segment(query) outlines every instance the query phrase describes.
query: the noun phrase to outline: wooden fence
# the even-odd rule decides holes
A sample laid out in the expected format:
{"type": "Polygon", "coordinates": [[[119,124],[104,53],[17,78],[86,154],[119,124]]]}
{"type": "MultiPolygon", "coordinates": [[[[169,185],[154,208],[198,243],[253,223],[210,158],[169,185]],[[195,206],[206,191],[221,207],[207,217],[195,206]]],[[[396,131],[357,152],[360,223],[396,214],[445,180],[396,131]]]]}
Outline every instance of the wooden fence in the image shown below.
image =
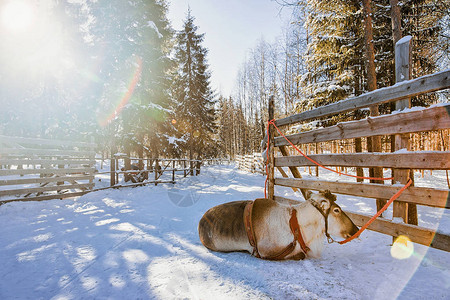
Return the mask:
{"type": "Polygon", "coordinates": [[[259,153],[252,153],[254,154],[246,155],[236,155],[235,162],[236,160],[237,167],[241,170],[248,172],[254,173],[258,173],[264,175],[266,174],[264,162],[261,154],[259,153]]]}
{"type": "MultiPolygon", "coordinates": [[[[393,182],[404,184],[412,174],[411,169],[443,170],[450,169],[450,151],[409,151],[409,134],[421,132],[450,129],[450,103],[428,108],[416,110],[406,110],[392,114],[341,123],[330,127],[287,135],[288,139],[296,145],[302,145],[339,140],[359,138],[367,139],[377,136],[395,136],[395,148],[393,153],[380,153],[313,154],[308,156],[323,165],[337,167],[382,168],[391,168],[394,178],[393,182]]],[[[329,190],[334,193],[369,198],[385,201],[398,191],[401,186],[387,183],[339,182],[321,179],[302,179],[297,167],[305,166],[316,166],[308,160],[293,151],[285,139],[275,134],[275,129],[272,125],[269,129],[269,170],[268,197],[278,201],[287,200],[274,194],[275,185],[297,188],[303,192],[307,190],[329,190]],[[276,178],[274,169],[288,166],[294,178],[276,178]],[[275,146],[282,156],[276,156],[275,146]]],[[[366,108],[384,103],[394,102],[398,110],[409,107],[410,97],[434,91],[450,88],[450,69],[442,72],[402,82],[390,87],[379,89],[359,96],[274,121],[276,126],[286,133],[294,123],[303,123],[338,114],[366,108]]],[[[379,218],[368,227],[368,229],[396,237],[405,234],[411,241],[450,252],[450,236],[421,226],[408,224],[414,214],[417,205],[422,205],[445,209],[449,208],[450,189],[416,187],[410,186],[393,204],[393,216],[396,222],[383,218],[379,218]],[[396,221],[403,218],[403,223],[396,221]]],[[[396,45],[396,78],[409,79],[409,65],[404,63],[409,61],[409,42],[396,45]]],[[[346,212],[359,227],[366,223],[371,216],[359,213],[346,212]]],[[[274,118],[273,97],[269,103],[269,120],[274,118]]]]}
{"type": "Polygon", "coordinates": [[[118,188],[127,186],[137,186],[146,184],[171,183],[175,183],[176,175],[185,177],[190,175],[195,176],[200,174],[202,165],[225,164],[231,163],[228,159],[220,158],[214,158],[199,160],[191,160],[183,158],[137,158],[129,157],[125,154],[119,154],[114,155],[110,160],[110,171],[97,173],[98,175],[105,174],[110,174],[110,187],[118,188]],[[163,173],[170,174],[172,180],[162,180],[163,173]],[[128,169],[124,166],[127,165],[126,160],[130,161],[128,169]],[[118,184],[124,182],[127,184],[118,184]]]}
{"type": "Polygon", "coordinates": [[[86,143],[30,138],[12,137],[0,135],[0,204],[18,200],[22,201],[37,200],[59,199],[83,195],[93,189],[94,185],[95,145],[91,143],[86,143]]]}
{"type": "Polygon", "coordinates": [[[114,187],[135,186],[147,184],[170,183],[175,183],[176,174],[182,175],[184,177],[191,175],[199,175],[202,163],[202,160],[193,160],[178,158],[179,159],[156,158],[134,158],[120,154],[116,154],[110,160],[110,171],[96,173],[99,174],[110,174],[110,187],[114,187]],[[169,173],[171,176],[171,180],[162,180],[161,177],[164,173],[169,173]],[[129,159],[129,168],[125,167],[126,163],[124,162],[129,159]],[[118,184],[121,182],[131,182],[127,184],[118,184]]]}
{"type": "Polygon", "coordinates": [[[230,163],[230,159],[226,158],[211,158],[207,159],[203,159],[202,161],[202,165],[225,165],[225,164],[229,165],[230,163]]]}

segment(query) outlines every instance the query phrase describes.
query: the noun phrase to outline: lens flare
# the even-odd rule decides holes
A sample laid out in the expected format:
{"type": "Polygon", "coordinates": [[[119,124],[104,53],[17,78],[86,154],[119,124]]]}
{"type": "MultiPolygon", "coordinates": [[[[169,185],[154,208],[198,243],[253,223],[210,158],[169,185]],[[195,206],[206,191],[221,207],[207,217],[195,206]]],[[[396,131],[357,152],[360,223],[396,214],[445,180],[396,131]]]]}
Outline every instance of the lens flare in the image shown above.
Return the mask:
{"type": "Polygon", "coordinates": [[[132,96],[135,89],[141,77],[142,69],[142,59],[139,57],[137,57],[136,62],[136,69],[134,73],[133,77],[128,85],[127,91],[121,100],[113,110],[107,117],[99,119],[99,124],[103,127],[109,124],[114,118],[120,114],[123,109],[127,104],[132,96]]]}
{"type": "Polygon", "coordinates": [[[177,123],[176,119],[172,119],[171,123],[174,125],[177,123]]]}
{"type": "Polygon", "coordinates": [[[413,255],[414,251],[414,246],[410,239],[407,236],[403,235],[399,235],[395,240],[391,248],[390,252],[392,257],[400,260],[409,258],[413,255]]]}

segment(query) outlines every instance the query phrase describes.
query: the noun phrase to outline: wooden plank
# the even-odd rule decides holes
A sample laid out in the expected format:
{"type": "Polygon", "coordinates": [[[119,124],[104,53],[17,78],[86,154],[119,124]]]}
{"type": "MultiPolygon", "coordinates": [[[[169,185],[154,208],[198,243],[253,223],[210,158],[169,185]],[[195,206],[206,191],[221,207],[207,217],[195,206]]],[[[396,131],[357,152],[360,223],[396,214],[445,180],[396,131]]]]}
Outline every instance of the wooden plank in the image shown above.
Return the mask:
{"type": "MultiPolygon", "coordinates": [[[[412,57],[411,53],[412,49],[412,36],[405,36],[396,43],[395,48],[395,70],[396,82],[402,82],[410,79],[412,67],[412,57]]],[[[404,203],[394,203],[393,208],[393,217],[398,217],[402,218],[404,222],[417,225],[418,223],[417,214],[417,210],[415,206],[404,203]]],[[[394,138],[394,147],[393,151],[397,151],[401,149],[405,149],[410,150],[409,135],[399,133],[395,133],[394,138]]],[[[399,182],[405,185],[410,177],[411,171],[407,169],[397,169],[392,170],[395,182],[399,182]]],[[[395,109],[398,111],[412,107],[411,106],[411,97],[406,97],[395,102],[395,109]]]]}
{"type": "MultiPolygon", "coordinates": [[[[294,144],[301,144],[322,142],[336,140],[348,139],[381,135],[404,134],[417,132],[437,130],[450,128],[450,103],[445,105],[430,108],[418,111],[400,113],[372,118],[368,118],[361,120],[340,123],[334,126],[313,130],[306,132],[290,135],[286,137],[294,144]]],[[[290,144],[282,137],[275,137],[275,146],[279,147],[290,144]]]]}
{"type": "Polygon", "coordinates": [[[80,158],[91,158],[95,157],[95,152],[93,151],[66,150],[50,149],[31,149],[27,148],[27,149],[3,148],[0,148],[0,154],[5,155],[34,155],[46,157],[53,157],[70,156],[74,156],[80,158]]]}
{"type": "Polygon", "coordinates": [[[57,199],[62,199],[76,197],[81,196],[87,193],[92,192],[90,191],[81,191],[83,192],[78,192],[68,193],[49,195],[41,196],[25,198],[17,198],[13,199],[3,200],[0,201],[0,205],[11,202],[22,201],[39,201],[57,199]]]}
{"type": "Polygon", "coordinates": [[[95,176],[92,175],[80,175],[76,176],[61,176],[55,177],[33,178],[17,179],[9,180],[0,180],[0,186],[13,185],[29,184],[38,183],[54,182],[65,181],[71,181],[88,180],[93,177],[95,176]]]}
{"type": "MultiPolygon", "coordinates": [[[[420,151],[415,152],[399,153],[362,153],[340,154],[322,154],[308,155],[311,159],[325,166],[361,167],[379,167],[394,168],[417,169],[425,169],[429,170],[436,169],[450,169],[450,151],[431,152],[420,151]]],[[[316,165],[302,156],[291,156],[289,157],[277,157],[275,160],[275,167],[302,166],[314,166],[316,165]]]]}
{"type": "MultiPolygon", "coordinates": [[[[414,225],[399,223],[395,223],[383,218],[377,218],[367,229],[378,232],[395,237],[401,235],[407,236],[413,242],[434,248],[445,251],[450,252],[450,236],[434,230],[414,225]]],[[[366,214],[344,211],[352,220],[357,226],[363,226],[372,216],[366,214]]],[[[300,201],[277,196],[275,198],[276,201],[289,203],[293,205],[302,202],[300,201]]]]}
{"type": "MultiPolygon", "coordinates": [[[[268,163],[267,174],[268,181],[267,188],[268,191],[267,196],[269,200],[274,200],[274,178],[275,158],[275,154],[274,139],[275,129],[273,125],[268,126],[268,148],[267,150],[269,155],[267,165],[268,163]]],[[[268,109],[268,119],[270,120],[274,119],[274,97],[272,94],[269,98],[268,109]]]]}
{"type": "Polygon", "coordinates": [[[173,184],[177,183],[173,181],[153,180],[151,181],[144,181],[144,182],[128,184],[111,186],[102,188],[94,189],[92,192],[104,190],[109,189],[114,189],[128,187],[133,187],[144,186],[148,184],[160,184],[169,183],[173,184]]]}
{"type": "MultiPolygon", "coordinates": [[[[450,236],[427,228],[420,227],[415,225],[400,223],[394,223],[388,220],[381,218],[377,218],[367,229],[396,237],[402,235],[406,236],[413,242],[434,248],[445,251],[450,252],[450,236]]],[[[363,226],[372,216],[364,214],[345,211],[345,212],[357,226],[363,226]]]]}
{"type": "Polygon", "coordinates": [[[4,190],[0,191],[0,196],[17,195],[32,193],[39,193],[53,191],[58,191],[72,189],[92,189],[94,186],[93,182],[92,184],[86,183],[88,184],[75,184],[67,185],[47,186],[43,187],[27,188],[18,189],[4,190]]]}
{"type": "Polygon", "coordinates": [[[95,165],[95,160],[89,159],[84,159],[80,158],[80,159],[75,158],[59,159],[33,159],[18,158],[14,159],[8,158],[4,158],[6,159],[0,159],[0,165],[40,165],[45,164],[43,165],[52,164],[57,164],[84,165],[91,165],[91,166],[95,165]]]}
{"type": "Polygon", "coordinates": [[[95,147],[96,145],[95,143],[81,142],[70,141],[64,140],[42,139],[43,138],[32,138],[16,137],[0,135],[0,141],[12,142],[13,143],[32,145],[58,146],[68,146],[80,148],[84,147],[87,148],[95,147]]]}
{"type": "MultiPolygon", "coordinates": [[[[288,178],[288,176],[286,172],[280,167],[277,167],[277,168],[280,173],[284,178],[288,178]]],[[[298,189],[295,187],[291,187],[294,192],[298,192],[298,189]]],[[[275,180],[275,185],[277,184],[276,181],[276,177],[275,180]]]]}
{"type": "MultiPolygon", "coordinates": [[[[293,166],[292,165],[289,169],[294,178],[302,178],[301,174],[297,168],[293,166]]],[[[288,157],[289,155],[287,148],[284,146],[279,146],[279,149],[281,153],[284,157],[288,157]]],[[[305,199],[307,198],[308,190],[302,188],[300,190],[302,194],[305,199]]]]}
{"type": "MultiPolygon", "coordinates": [[[[95,148],[96,146],[94,142],[96,141],[92,135],[90,138],[90,146],[89,150],[92,152],[94,152],[94,155],[90,158],[93,160],[93,164],[89,166],[95,169],[96,164],[95,159],[95,148]]],[[[91,176],[91,178],[89,180],[89,184],[94,185],[95,176],[91,176]]],[[[72,181],[72,183],[77,183],[74,181],[72,181]]],[[[63,168],[65,167],[63,166],[62,166],[63,168]]]]}
{"type": "Polygon", "coordinates": [[[450,88],[450,68],[441,72],[406,81],[389,87],[383,88],[351,98],[311,110],[280,119],[276,121],[277,127],[310,120],[329,116],[341,113],[355,110],[402,99],[406,97],[410,97],[425,93],[450,88]]]}
{"type": "Polygon", "coordinates": [[[68,174],[89,173],[94,173],[95,169],[93,168],[74,168],[60,169],[46,168],[42,168],[40,169],[26,169],[0,170],[0,176],[15,175],[19,175],[40,174],[68,174]]]}
{"type": "MultiPolygon", "coordinates": [[[[378,198],[389,199],[402,187],[400,186],[385,185],[372,183],[359,183],[335,182],[321,180],[309,179],[275,178],[275,184],[288,187],[303,188],[310,190],[329,190],[333,193],[369,198],[378,198]]],[[[408,187],[395,201],[418,204],[433,207],[445,208],[450,209],[450,190],[418,187],[408,187]]]]}

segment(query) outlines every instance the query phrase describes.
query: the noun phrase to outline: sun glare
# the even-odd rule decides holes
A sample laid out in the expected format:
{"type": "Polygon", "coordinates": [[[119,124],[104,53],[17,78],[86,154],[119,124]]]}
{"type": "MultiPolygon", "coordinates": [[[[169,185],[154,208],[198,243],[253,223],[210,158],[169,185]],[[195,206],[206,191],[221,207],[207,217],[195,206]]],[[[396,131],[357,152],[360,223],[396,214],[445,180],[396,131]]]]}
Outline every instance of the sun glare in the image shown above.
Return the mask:
{"type": "Polygon", "coordinates": [[[77,50],[70,47],[70,36],[64,33],[64,18],[59,18],[47,1],[15,0],[9,1],[0,1],[0,32],[2,35],[2,53],[4,57],[9,57],[3,63],[3,67],[9,70],[13,76],[25,77],[30,81],[38,81],[44,78],[54,78],[65,79],[74,65],[74,54],[77,50]]]}
{"type": "Polygon", "coordinates": [[[22,32],[27,30],[31,26],[33,19],[33,11],[32,6],[28,3],[24,1],[20,1],[14,0],[16,1],[11,1],[6,4],[1,10],[1,17],[2,25],[8,29],[15,32],[22,32]]]}

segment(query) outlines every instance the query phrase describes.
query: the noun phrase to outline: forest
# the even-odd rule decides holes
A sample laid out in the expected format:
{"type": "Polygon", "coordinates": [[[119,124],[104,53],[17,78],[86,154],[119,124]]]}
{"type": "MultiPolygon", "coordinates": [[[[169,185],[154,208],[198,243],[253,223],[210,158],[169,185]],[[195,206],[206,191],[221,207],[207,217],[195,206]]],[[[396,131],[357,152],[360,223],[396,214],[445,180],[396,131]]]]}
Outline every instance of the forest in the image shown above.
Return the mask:
{"type": "MultiPolygon", "coordinates": [[[[213,71],[208,64],[208,50],[203,44],[208,28],[197,28],[194,11],[187,10],[182,29],[175,31],[167,17],[168,2],[164,0],[107,0],[89,1],[53,0],[39,8],[41,16],[32,35],[24,33],[12,34],[2,27],[0,32],[4,38],[0,46],[0,106],[0,135],[89,141],[92,137],[105,154],[120,152],[139,157],[185,157],[194,158],[227,157],[258,152],[265,132],[268,96],[275,95],[277,118],[332,103],[376,89],[395,84],[393,46],[402,36],[411,35],[413,39],[412,61],[413,69],[412,78],[446,69],[449,65],[450,1],[425,0],[303,1],[277,0],[280,10],[287,10],[293,15],[276,42],[270,44],[262,39],[250,50],[237,75],[233,95],[221,95],[211,87],[210,77],[213,71]]],[[[361,119],[369,115],[389,113],[394,108],[381,105],[377,111],[364,111],[330,118],[292,130],[304,130],[314,126],[330,126],[340,121],[361,119]]],[[[415,147],[436,146],[440,149],[449,146],[446,132],[414,137],[415,147]]],[[[448,101],[448,91],[412,98],[412,106],[428,106],[435,103],[448,101]]],[[[352,141],[351,147],[371,147],[370,141],[352,141]]],[[[390,140],[382,141],[383,147],[388,147],[390,140]]]]}

